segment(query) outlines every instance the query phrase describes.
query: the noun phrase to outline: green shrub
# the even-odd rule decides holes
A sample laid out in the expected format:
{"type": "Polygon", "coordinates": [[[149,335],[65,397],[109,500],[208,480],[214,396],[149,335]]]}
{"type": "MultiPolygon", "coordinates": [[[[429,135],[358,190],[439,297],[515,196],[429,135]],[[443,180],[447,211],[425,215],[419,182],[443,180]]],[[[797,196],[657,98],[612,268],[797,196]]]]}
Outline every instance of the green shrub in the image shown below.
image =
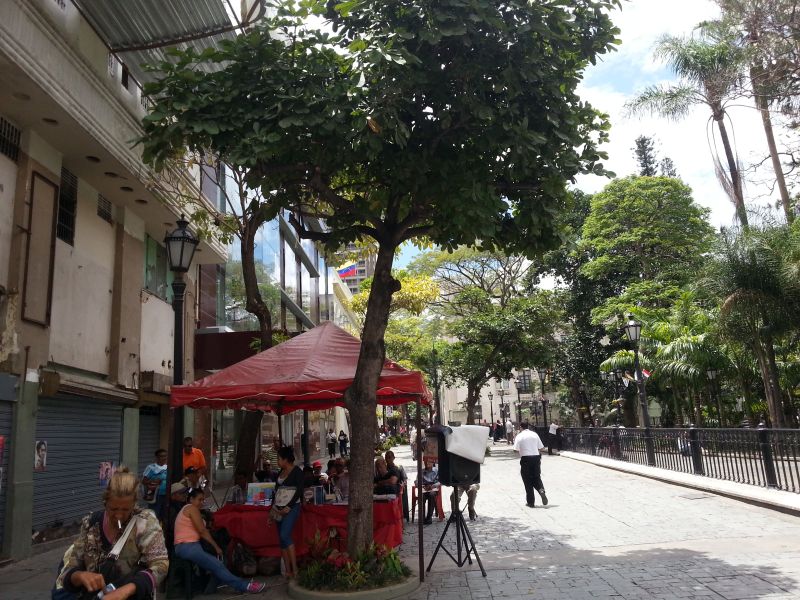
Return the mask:
{"type": "Polygon", "coordinates": [[[306,589],[340,591],[354,591],[387,586],[401,581],[410,575],[410,569],[402,563],[397,552],[383,545],[372,545],[353,559],[346,553],[330,547],[330,537],[324,539],[318,530],[314,539],[309,542],[309,557],[299,570],[297,583],[306,589]]]}

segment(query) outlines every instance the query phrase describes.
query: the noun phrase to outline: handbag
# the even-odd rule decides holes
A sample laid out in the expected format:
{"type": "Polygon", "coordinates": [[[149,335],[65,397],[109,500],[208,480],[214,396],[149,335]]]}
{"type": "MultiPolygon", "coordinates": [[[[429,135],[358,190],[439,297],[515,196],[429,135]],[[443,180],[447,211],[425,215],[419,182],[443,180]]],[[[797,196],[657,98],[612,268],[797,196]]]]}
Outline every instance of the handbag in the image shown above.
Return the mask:
{"type": "MultiPolygon", "coordinates": [[[[130,520],[122,534],[118,539],[105,559],[98,565],[97,572],[102,575],[106,583],[113,583],[117,588],[129,583],[135,573],[132,573],[122,578],[117,561],[132,531],[136,524],[138,517],[134,516],[130,520]]],[[[78,596],[78,600],[96,600],[98,592],[83,591],[78,596]]]]}

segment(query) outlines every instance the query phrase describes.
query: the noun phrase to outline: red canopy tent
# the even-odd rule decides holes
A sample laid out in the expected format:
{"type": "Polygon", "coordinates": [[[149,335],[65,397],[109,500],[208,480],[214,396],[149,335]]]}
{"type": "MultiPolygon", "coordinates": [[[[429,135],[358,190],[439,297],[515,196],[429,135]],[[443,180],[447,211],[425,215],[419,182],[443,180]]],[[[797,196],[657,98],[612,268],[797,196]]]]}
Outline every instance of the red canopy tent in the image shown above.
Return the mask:
{"type": "MultiPolygon", "coordinates": [[[[300,410],[320,410],[338,406],[345,406],[344,395],[354,380],[361,344],[359,340],[330,322],[326,322],[292,339],[190,384],[172,387],[170,407],[190,406],[194,408],[267,410],[282,414],[300,410]]],[[[380,374],[377,392],[377,403],[385,405],[396,405],[417,401],[417,444],[422,444],[419,403],[430,404],[431,396],[420,372],[408,370],[387,359],[380,374]]],[[[424,581],[423,516],[423,502],[418,502],[419,578],[424,581]]],[[[417,484],[421,489],[421,452],[417,457],[417,484]]]]}
{"type": "MultiPolygon", "coordinates": [[[[172,387],[171,406],[175,408],[183,406],[218,409],[227,408],[269,410],[282,414],[298,410],[320,410],[336,406],[345,406],[344,393],[353,382],[360,350],[360,340],[330,322],[326,322],[292,339],[190,384],[172,387]]],[[[429,405],[431,397],[420,372],[408,370],[386,359],[378,384],[377,402],[384,405],[399,405],[419,399],[429,405]]]]}

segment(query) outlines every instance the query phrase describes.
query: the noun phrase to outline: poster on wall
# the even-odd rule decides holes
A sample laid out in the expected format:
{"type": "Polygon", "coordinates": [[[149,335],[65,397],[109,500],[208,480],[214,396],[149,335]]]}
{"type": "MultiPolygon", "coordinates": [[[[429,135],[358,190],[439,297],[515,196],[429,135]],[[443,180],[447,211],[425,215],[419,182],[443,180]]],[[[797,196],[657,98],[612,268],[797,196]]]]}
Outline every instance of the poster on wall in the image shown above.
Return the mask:
{"type": "Polygon", "coordinates": [[[2,493],[2,488],[3,480],[4,470],[1,466],[0,469],[0,493],[2,493]]]}
{"type": "Polygon", "coordinates": [[[37,472],[46,472],[48,446],[48,442],[43,440],[35,441],[35,457],[34,470],[37,472]]]}
{"type": "Polygon", "coordinates": [[[0,436],[0,465],[4,465],[4,450],[6,442],[6,436],[0,436]]]}
{"type": "Polygon", "coordinates": [[[99,464],[99,484],[101,488],[106,488],[117,467],[116,463],[111,461],[104,461],[99,464]]]}

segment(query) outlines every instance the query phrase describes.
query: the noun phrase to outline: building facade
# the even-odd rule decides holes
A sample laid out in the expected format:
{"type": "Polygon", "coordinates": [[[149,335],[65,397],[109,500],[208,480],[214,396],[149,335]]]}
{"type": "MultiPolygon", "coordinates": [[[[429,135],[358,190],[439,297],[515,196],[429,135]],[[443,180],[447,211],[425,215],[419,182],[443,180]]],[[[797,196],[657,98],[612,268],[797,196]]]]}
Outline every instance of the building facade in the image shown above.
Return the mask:
{"type": "MultiPolygon", "coordinates": [[[[174,314],[171,304],[171,280],[163,239],[174,227],[181,210],[168,198],[152,193],[152,175],[141,160],[141,149],[134,145],[147,104],[131,67],[109,48],[111,41],[93,15],[78,9],[81,3],[62,0],[8,0],[0,3],[0,396],[0,539],[2,556],[20,558],[31,554],[33,544],[68,535],[85,514],[99,507],[104,478],[110,468],[123,463],[138,472],[153,459],[154,450],[167,443],[169,424],[168,389],[175,367],[183,370],[186,382],[194,377],[193,356],[202,272],[214,273],[226,259],[226,248],[213,238],[202,242],[186,280],[184,364],[173,366],[174,314]]],[[[197,169],[180,175],[199,195],[203,174],[197,169]]],[[[187,410],[188,431],[195,417],[187,410]]],[[[213,210],[213,199],[203,198],[213,210]]]]}

